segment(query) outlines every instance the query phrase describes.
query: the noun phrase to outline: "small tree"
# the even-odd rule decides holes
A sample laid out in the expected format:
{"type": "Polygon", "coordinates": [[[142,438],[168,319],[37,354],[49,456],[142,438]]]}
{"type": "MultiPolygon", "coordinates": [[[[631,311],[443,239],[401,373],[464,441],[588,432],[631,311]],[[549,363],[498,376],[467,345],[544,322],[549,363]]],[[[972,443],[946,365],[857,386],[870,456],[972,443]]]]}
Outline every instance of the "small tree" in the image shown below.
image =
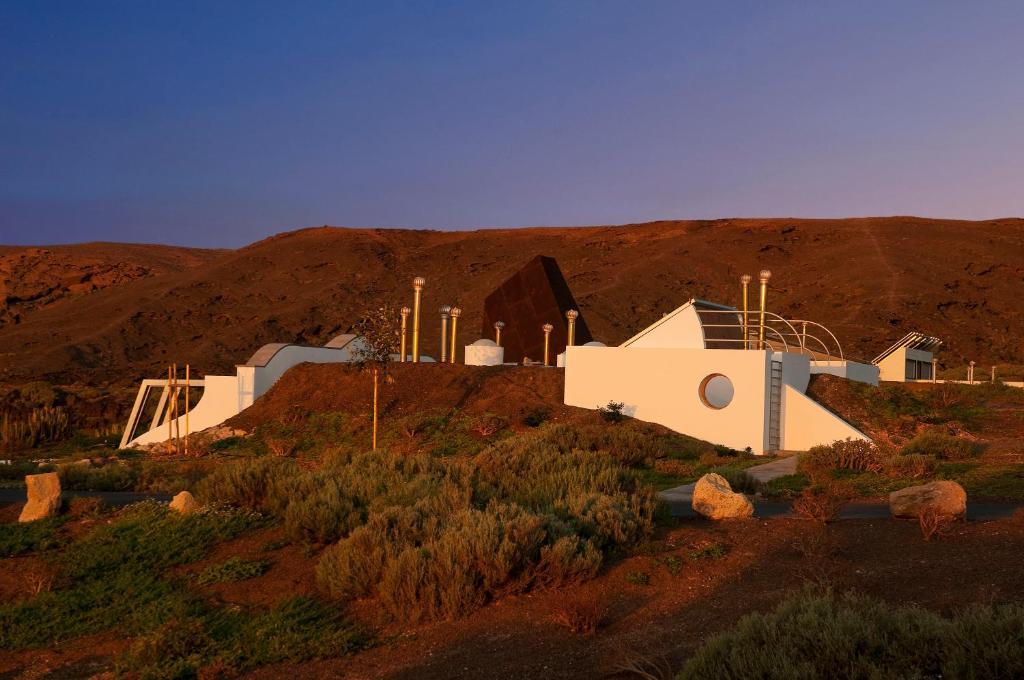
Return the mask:
{"type": "Polygon", "coordinates": [[[380,382],[382,377],[386,380],[390,380],[389,369],[392,354],[396,354],[398,350],[400,331],[396,323],[399,314],[389,306],[385,305],[374,311],[366,313],[353,329],[359,340],[353,354],[353,363],[362,370],[372,372],[373,380],[373,400],[372,445],[373,450],[377,450],[379,398],[380,382]]]}

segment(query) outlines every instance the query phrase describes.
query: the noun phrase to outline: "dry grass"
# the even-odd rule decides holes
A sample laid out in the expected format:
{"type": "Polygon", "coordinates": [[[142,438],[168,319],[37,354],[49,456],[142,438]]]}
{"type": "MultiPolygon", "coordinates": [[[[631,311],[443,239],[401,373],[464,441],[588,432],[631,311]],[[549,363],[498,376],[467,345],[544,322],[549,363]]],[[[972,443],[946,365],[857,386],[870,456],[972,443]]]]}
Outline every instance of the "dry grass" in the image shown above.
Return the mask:
{"type": "Polygon", "coordinates": [[[831,522],[845,503],[847,495],[837,484],[817,484],[803,490],[793,502],[793,510],[801,517],[823,523],[831,522]]]}
{"type": "Polygon", "coordinates": [[[937,512],[934,508],[925,508],[918,516],[919,524],[924,540],[929,541],[947,536],[955,518],[948,515],[937,512]]]}
{"type": "Polygon", "coordinates": [[[553,611],[551,617],[552,621],[574,633],[587,636],[594,634],[606,621],[610,605],[610,598],[608,594],[602,591],[594,590],[564,593],[552,599],[552,605],[553,611]]]}

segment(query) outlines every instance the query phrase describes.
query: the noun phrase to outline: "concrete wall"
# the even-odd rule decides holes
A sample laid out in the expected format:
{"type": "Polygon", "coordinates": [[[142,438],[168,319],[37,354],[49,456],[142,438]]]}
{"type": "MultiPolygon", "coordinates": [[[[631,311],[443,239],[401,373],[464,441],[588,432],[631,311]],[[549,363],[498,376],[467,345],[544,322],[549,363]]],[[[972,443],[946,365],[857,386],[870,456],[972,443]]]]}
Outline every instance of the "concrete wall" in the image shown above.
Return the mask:
{"type": "Polygon", "coordinates": [[[783,409],[781,441],[783,449],[793,451],[803,451],[820,444],[828,444],[849,438],[853,439],[870,440],[867,436],[801,392],[789,385],[784,385],[782,399],[783,409]]]}
{"type": "MultiPolygon", "coordinates": [[[[196,406],[190,413],[188,419],[189,430],[194,433],[219,424],[238,413],[237,404],[237,380],[235,376],[205,376],[203,394],[196,406]]],[[[168,427],[165,423],[150,430],[128,443],[128,446],[143,445],[167,440],[168,427]]],[[[182,436],[186,435],[186,420],[183,414],[176,421],[182,436]]]]}
{"type": "Polygon", "coordinates": [[[763,453],[765,447],[769,352],[763,351],[617,347],[571,347],[567,349],[565,404],[593,409],[606,405],[609,401],[624,402],[624,413],[642,420],[660,424],[682,433],[742,450],[749,446],[755,453],[763,453]],[[698,394],[701,382],[713,372],[727,376],[734,385],[733,401],[723,409],[714,409],[705,405],[698,394]]]}
{"type": "Polygon", "coordinates": [[[705,348],[703,331],[697,311],[692,303],[686,303],[625,342],[620,346],[635,348],[682,348],[701,349],[705,348]]]}
{"type": "Polygon", "coordinates": [[[269,389],[289,368],[302,363],[338,363],[352,361],[354,346],[360,340],[356,340],[341,348],[313,347],[294,345],[285,345],[275,352],[264,366],[242,365],[237,367],[238,381],[238,411],[246,408],[269,389]]]}
{"type": "Polygon", "coordinates": [[[879,379],[883,381],[895,381],[902,382],[906,380],[906,364],[907,352],[906,348],[900,348],[887,356],[878,364],[879,370],[879,379]]]}
{"type": "Polygon", "coordinates": [[[878,366],[845,360],[847,361],[811,361],[810,368],[810,374],[826,374],[835,375],[850,380],[878,386],[880,371],[878,366]]]}

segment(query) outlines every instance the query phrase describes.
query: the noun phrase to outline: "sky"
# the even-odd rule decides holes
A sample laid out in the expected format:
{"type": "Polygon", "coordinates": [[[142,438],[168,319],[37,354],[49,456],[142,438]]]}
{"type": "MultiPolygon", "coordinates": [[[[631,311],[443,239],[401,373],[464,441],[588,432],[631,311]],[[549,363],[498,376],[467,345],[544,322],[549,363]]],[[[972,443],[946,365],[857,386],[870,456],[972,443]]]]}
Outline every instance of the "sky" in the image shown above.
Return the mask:
{"type": "Polygon", "coordinates": [[[317,225],[458,229],[500,226],[618,224],[664,219],[910,215],[972,219],[1024,216],[1024,10],[1023,2],[641,1],[292,2],[0,0],[0,244],[46,244],[102,240],[235,248],[277,232],[317,225]]]}

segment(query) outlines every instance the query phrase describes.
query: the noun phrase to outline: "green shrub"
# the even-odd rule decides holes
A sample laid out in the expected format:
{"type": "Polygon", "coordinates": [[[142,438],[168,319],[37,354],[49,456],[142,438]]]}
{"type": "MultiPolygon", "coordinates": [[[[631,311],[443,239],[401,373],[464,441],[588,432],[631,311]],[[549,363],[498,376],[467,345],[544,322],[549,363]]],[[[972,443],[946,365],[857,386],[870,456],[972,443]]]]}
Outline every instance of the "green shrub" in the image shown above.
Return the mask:
{"type": "Polygon", "coordinates": [[[337,541],[363,522],[363,512],[343,490],[340,483],[334,478],[324,475],[313,476],[314,489],[310,492],[291,499],[283,513],[286,534],[294,540],[321,545],[337,541]]]}
{"type": "Polygon", "coordinates": [[[367,639],[326,604],[306,597],[297,597],[278,603],[267,611],[251,613],[198,611],[189,616],[175,618],[136,640],[117,666],[120,675],[136,675],[142,678],[169,679],[210,676],[215,677],[231,676],[255,667],[271,663],[300,662],[313,658],[342,655],[364,647],[367,639]],[[220,676],[209,669],[217,669],[223,672],[220,676]]]}
{"type": "Polygon", "coordinates": [[[626,416],[622,413],[625,406],[624,402],[619,402],[609,401],[607,405],[598,409],[602,417],[606,422],[617,423],[623,421],[626,416]]]}
{"type": "Polygon", "coordinates": [[[265,560],[243,560],[236,556],[221,563],[208,566],[197,575],[197,583],[201,585],[209,585],[214,583],[231,582],[236,582],[257,577],[265,573],[270,568],[270,563],[265,560]]]}
{"type": "Polygon", "coordinates": [[[57,531],[64,522],[64,518],[55,517],[23,523],[6,523],[0,524],[0,557],[10,557],[29,552],[48,550],[59,546],[60,542],[57,536],[57,531]]]}
{"type": "Polygon", "coordinates": [[[635,571],[628,571],[625,576],[625,580],[629,583],[634,585],[645,586],[649,585],[650,581],[650,576],[647,572],[635,571]]]}
{"type": "Polygon", "coordinates": [[[204,504],[225,504],[252,511],[267,511],[271,508],[281,511],[287,504],[287,500],[275,495],[275,491],[279,492],[286,489],[285,484],[288,478],[298,475],[299,469],[294,460],[263,456],[228,464],[218,468],[200,482],[197,488],[197,496],[204,504]]]}
{"type": "Polygon", "coordinates": [[[753,477],[745,470],[728,467],[715,467],[710,470],[710,472],[716,473],[725,478],[728,482],[733,491],[752,495],[761,492],[763,488],[763,484],[753,477]]]}
{"type": "Polygon", "coordinates": [[[138,478],[139,470],[138,465],[115,463],[96,466],[86,463],[77,463],[61,466],[58,470],[61,482],[62,489],[73,490],[104,491],[125,491],[135,489],[138,478]]]}
{"type": "Polygon", "coordinates": [[[688,552],[688,558],[695,560],[710,560],[722,558],[727,554],[727,548],[723,544],[717,543],[711,543],[694,549],[688,552]]]}
{"type": "Polygon", "coordinates": [[[523,424],[534,428],[539,427],[549,419],[550,415],[550,410],[544,407],[531,407],[533,408],[524,409],[522,417],[523,424]]]}
{"type": "Polygon", "coordinates": [[[189,597],[160,575],[166,568],[202,559],[214,543],[225,540],[260,524],[259,518],[239,512],[205,511],[182,516],[157,503],[147,502],[128,507],[111,523],[100,526],[68,546],[56,562],[58,569],[57,587],[30,600],[0,604],[0,649],[13,649],[45,645],[82,634],[100,632],[116,625],[127,635],[149,631],[173,617],[186,612],[192,607],[189,597]]]}
{"type": "Polygon", "coordinates": [[[869,597],[848,595],[840,597],[806,591],[788,600],[768,614],[755,613],[745,616],[733,629],[709,639],[687,662],[677,678],[767,679],[866,678],[924,678],[935,677],[991,679],[1024,676],[1024,647],[1019,643],[1024,630],[1024,608],[1018,605],[976,606],[947,619],[917,607],[893,606],[869,597]]]}
{"type": "Polygon", "coordinates": [[[820,445],[811,448],[801,462],[809,465],[827,469],[834,469],[864,472],[880,472],[884,469],[885,457],[876,445],[869,441],[848,439],[841,441],[837,441],[829,445],[820,445]]]}
{"type": "Polygon", "coordinates": [[[23,482],[25,476],[40,473],[41,469],[35,462],[28,460],[13,460],[8,463],[0,463],[0,481],[14,481],[23,482]]]}
{"type": "Polygon", "coordinates": [[[918,434],[902,448],[901,455],[930,455],[937,459],[956,461],[970,459],[980,456],[984,449],[984,445],[963,438],[950,435],[934,430],[925,430],[918,434]]]}

